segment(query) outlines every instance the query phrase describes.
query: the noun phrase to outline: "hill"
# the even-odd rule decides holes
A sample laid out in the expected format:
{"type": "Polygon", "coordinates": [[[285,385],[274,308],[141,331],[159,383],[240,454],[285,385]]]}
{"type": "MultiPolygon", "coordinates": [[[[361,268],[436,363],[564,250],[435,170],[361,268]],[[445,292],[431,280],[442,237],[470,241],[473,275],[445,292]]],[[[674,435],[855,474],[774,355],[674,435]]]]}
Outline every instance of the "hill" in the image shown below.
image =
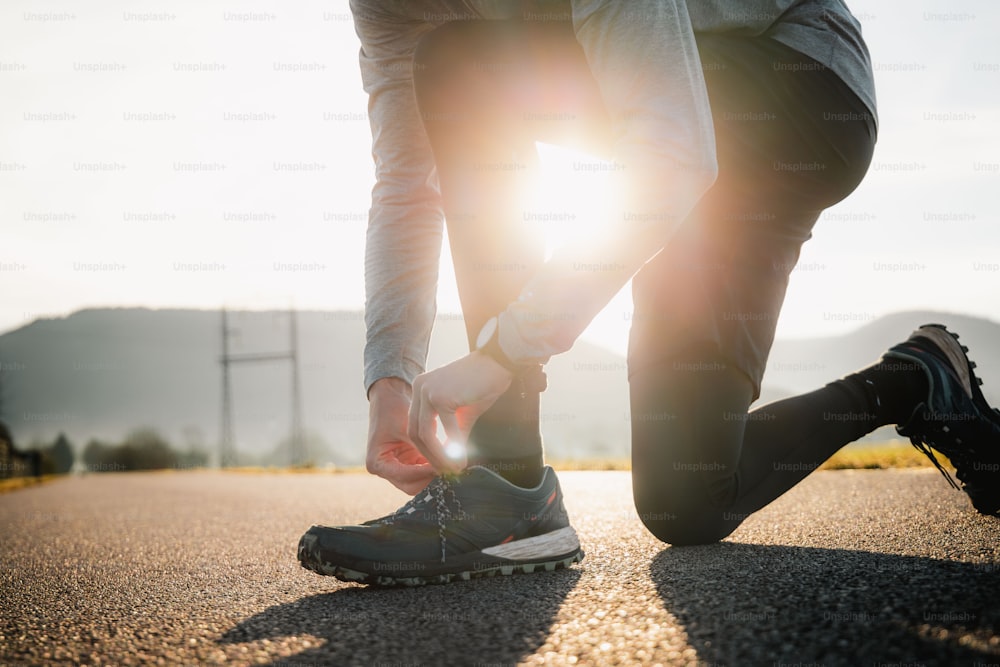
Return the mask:
{"type": "MultiPolygon", "coordinates": [[[[178,448],[200,447],[215,455],[219,434],[221,394],[221,319],[218,311],[125,309],[85,309],[63,318],[41,319],[0,336],[0,368],[3,372],[3,413],[22,447],[34,440],[50,441],[62,430],[80,448],[90,438],[117,441],[139,425],[157,428],[178,448]]],[[[368,411],[362,381],[363,315],[358,311],[308,311],[298,313],[303,412],[312,460],[353,466],[363,462],[368,411]]],[[[570,352],[553,359],[549,367],[549,389],[543,397],[542,417],[547,453],[551,458],[628,457],[628,402],[625,358],[597,346],[579,341],[570,352]]],[[[810,390],[864,365],[919,323],[940,320],[959,330],[980,364],[987,396],[996,402],[1000,381],[1000,325],[984,319],[938,313],[909,312],[884,317],[841,337],[777,341],[769,363],[762,401],[810,390]]],[[[282,445],[290,426],[290,376],[288,364],[274,362],[232,367],[235,429],[238,447],[246,462],[288,462],[282,445]]],[[[231,353],[281,352],[288,348],[288,315],[284,312],[231,312],[231,353]]],[[[434,329],[429,364],[435,366],[448,362],[466,349],[463,323],[457,316],[441,315],[434,329]]]]}
{"type": "MultiPolygon", "coordinates": [[[[123,309],[87,309],[62,318],[41,319],[0,336],[0,367],[3,371],[3,412],[19,443],[50,439],[63,430],[79,448],[90,438],[117,441],[138,425],[156,428],[178,447],[199,446],[215,454],[220,430],[221,380],[221,319],[219,311],[123,309]]],[[[367,401],[364,394],[362,364],[364,329],[362,313],[354,311],[300,312],[298,318],[303,418],[314,460],[354,466],[363,462],[367,424],[367,401]]],[[[620,356],[583,342],[554,362],[542,414],[550,455],[562,458],[581,455],[623,456],[627,441],[625,364],[620,356]]],[[[236,444],[247,460],[287,462],[287,455],[275,449],[290,431],[290,375],[288,363],[271,362],[231,367],[236,444]]],[[[231,353],[278,352],[288,350],[288,315],[284,312],[230,312],[231,353]]],[[[466,348],[463,322],[456,316],[442,315],[435,326],[429,362],[433,367],[451,361],[466,348]]]]}

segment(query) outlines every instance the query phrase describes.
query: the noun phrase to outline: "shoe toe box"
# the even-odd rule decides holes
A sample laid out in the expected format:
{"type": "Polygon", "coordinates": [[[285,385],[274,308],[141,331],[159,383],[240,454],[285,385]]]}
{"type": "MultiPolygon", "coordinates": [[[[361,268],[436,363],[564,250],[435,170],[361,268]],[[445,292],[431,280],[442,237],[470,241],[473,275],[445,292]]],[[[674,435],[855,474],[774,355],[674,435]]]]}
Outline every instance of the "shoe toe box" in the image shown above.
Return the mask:
{"type": "Polygon", "coordinates": [[[299,559],[330,565],[361,569],[363,571],[389,567],[394,563],[399,569],[405,563],[440,557],[440,545],[437,539],[430,540],[384,524],[329,527],[316,525],[310,528],[302,537],[299,544],[299,559]]]}

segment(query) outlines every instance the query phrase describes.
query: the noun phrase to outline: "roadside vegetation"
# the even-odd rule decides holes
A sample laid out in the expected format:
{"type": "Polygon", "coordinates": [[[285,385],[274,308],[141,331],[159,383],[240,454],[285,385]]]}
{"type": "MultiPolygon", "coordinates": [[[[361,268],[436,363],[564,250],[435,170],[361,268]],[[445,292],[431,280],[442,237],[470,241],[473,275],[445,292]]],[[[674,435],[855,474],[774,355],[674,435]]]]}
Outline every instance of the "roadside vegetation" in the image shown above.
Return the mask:
{"type": "MultiPolygon", "coordinates": [[[[889,441],[848,446],[838,452],[821,466],[820,470],[915,468],[934,467],[929,459],[906,441],[889,441]]],[[[631,470],[630,460],[609,458],[577,461],[571,460],[564,461],[556,460],[548,463],[558,470],[631,470]]],[[[943,455],[937,454],[938,460],[947,467],[949,463],[943,455]]]]}

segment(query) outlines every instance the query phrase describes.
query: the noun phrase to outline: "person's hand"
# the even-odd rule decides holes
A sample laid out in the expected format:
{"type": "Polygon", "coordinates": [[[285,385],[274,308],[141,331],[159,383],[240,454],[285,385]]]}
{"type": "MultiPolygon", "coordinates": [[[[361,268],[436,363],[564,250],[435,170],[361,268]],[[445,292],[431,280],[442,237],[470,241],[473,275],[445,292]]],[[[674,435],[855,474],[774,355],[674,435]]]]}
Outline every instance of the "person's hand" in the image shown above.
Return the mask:
{"type": "Polygon", "coordinates": [[[434,468],[416,447],[407,435],[408,417],[411,400],[411,390],[409,384],[398,378],[383,378],[372,384],[369,394],[369,426],[366,461],[366,470],[385,479],[404,492],[413,496],[422,490],[436,474],[434,468]]]}
{"type": "Polygon", "coordinates": [[[414,381],[412,403],[409,416],[409,437],[430,464],[439,472],[458,472],[467,466],[466,444],[469,434],[475,422],[510,386],[513,374],[486,354],[474,352],[447,365],[419,376],[414,381]],[[446,437],[446,444],[437,438],[437,418],[441,421],[446,437]]]}

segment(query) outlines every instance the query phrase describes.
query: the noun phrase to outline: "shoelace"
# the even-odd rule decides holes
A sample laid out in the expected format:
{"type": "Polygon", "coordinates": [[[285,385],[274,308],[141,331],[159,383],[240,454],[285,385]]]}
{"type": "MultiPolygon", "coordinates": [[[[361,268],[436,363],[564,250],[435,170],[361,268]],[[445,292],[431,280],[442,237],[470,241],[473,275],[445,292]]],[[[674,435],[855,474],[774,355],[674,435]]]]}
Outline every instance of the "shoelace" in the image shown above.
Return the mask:
{"type": "Polygon", "coordinates": [[[434,478],[423,491],[405,504],[392,514],[377,521],[391,526],[397,519],[409,515],[428,507],[433,507],[441,549],[441,563],[446,562],[446,521],[453,519],[459,519],[466,516],[449,478],[440,476],[434,478]]]}
{"type": "MultiPolygon", "coordinates": [[[[911,436],[910,440],[912,445],[919,451],[926,455],[954,489],[961,490],[961,488],[954,480],[948,471],[942,465],[936,457],[933,450],[923,441],[928,438],[921,436],[911,436]]],[[[950,456],[949,459],[958,467],[959,463],[950,456]]]]}
{"type": "MultiPolygon", "coordinates": [[[[934,442],[936,438],[922,434],[910,435],[911,444],[919,451],[926,455],[954,489],[962,490],[961,486],[954,480],[950,474],[937,459],[931,447],[937,449],[940,453],[944,454],[956,469],[956,473],[960,481],[967,482],[966,478],[973,465],[973,461],[970,457],[968,451],[938,445],[934,442]]],[[[942,425],[939,430],[943,434],[950,434],[952,430],[946,425],[942,425]]],[[[956,444],[962,441],[956,438],[956,444]]]]}

